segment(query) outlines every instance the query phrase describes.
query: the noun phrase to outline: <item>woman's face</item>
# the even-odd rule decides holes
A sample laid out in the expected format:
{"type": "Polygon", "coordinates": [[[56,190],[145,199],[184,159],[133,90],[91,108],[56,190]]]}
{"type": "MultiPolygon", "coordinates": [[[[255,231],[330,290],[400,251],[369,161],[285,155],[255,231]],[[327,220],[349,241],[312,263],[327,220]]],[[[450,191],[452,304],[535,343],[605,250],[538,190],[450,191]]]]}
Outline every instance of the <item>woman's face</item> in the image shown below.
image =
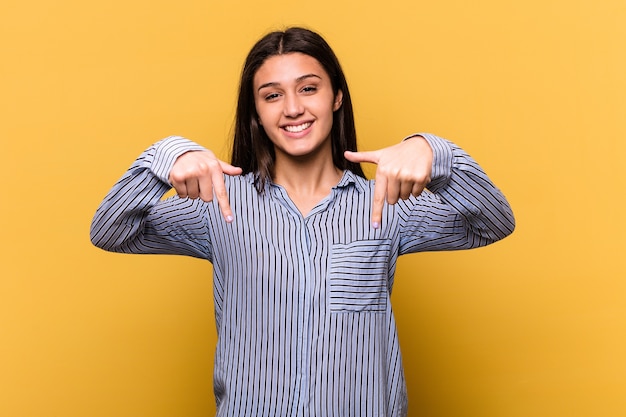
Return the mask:
{"type": "Polygon", "coordinates": [[[277,157],[304,157],[327,151],[331,158],[330,133],[333,121],[333,113],[341,107],[342,91],[334,94],[330,78],[319,62],[311,56],[300,53],[290,53],[269,57],[256,72],[253,81],[255,104],[260,123],[274,145],[277,157]]]}

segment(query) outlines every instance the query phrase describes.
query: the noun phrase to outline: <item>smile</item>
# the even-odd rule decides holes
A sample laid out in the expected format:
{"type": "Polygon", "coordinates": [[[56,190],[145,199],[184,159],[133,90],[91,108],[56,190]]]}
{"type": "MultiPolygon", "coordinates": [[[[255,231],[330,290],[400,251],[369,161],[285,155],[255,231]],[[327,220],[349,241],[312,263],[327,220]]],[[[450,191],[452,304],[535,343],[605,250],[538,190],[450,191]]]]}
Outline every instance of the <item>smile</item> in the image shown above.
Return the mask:
{"type": "Polygon", "coordinates": [[[310,127],[312,124],[312,122],[307,122],[302,124],[294,126],[284,126],[285,130],[291,133],[298,133],[303,131],[310,127]]]}

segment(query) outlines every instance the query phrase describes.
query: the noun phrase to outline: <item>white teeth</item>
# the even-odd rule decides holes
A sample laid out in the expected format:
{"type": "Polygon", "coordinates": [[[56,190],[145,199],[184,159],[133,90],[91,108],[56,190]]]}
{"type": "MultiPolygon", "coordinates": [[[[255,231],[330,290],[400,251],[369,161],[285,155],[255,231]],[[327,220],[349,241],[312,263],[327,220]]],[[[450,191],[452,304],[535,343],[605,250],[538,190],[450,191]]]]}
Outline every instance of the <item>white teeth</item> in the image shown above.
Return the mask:
{"type": "Polygon", "coordinates": [[[291,133],[297,133],[302,131],[306,129],[311,126],[312,122],[308,122],[297,126],[285,126],[284,129],[291,133]]]}

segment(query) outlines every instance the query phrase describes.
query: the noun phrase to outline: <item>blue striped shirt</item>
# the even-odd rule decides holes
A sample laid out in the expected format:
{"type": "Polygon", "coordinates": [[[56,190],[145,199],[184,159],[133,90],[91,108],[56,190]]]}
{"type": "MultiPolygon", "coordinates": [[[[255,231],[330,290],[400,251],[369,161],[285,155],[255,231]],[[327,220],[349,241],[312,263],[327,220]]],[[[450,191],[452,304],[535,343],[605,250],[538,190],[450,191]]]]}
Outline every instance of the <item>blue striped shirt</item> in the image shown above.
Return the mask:
{"type": "Polygon", "coordinates": [[[510,234],[514,228],[514,217],[504,196],[491,182],[477,163],[455,144],[433,135],[423,134],[434,150],[432,181],[421,196],[384,206],[382,225],[376,230],[370,225],[374,183],[347,171],[325,199],[303,217],[281,186],[269,183],[262,194],[255,189],[253,174],[224,177],[235,222],[225,223],[216,201],[211,202],[173,197],[162,201],[162,197],[170,188],[168,174],[176,158],[186,151],[204,149],[182,137],[165,138],[145,151],[107,195],[92,220],[91,239],[96,246],[111,251],[131,253],[182,254],[206,259],[213,263],[215,316],[218,336],[214,373],[214,387],[218,416],[391,417],[407,415],[407,396],[397,332],[390,301],[398,255],[424,251],[466,249],[487,245],[510,234]]]}

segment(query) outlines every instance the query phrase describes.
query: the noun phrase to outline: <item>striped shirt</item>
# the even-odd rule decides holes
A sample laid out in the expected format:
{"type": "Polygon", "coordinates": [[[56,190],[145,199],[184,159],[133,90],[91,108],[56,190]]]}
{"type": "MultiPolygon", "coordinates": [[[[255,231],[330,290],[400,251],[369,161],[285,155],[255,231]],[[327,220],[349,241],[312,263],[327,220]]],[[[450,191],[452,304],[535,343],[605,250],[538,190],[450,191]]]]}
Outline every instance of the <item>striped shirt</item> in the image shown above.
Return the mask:
{"type": "Polygon", "coordinates": [[[199,199],[161,198],[171,188],[167,176],[176,158],[184,152],[204,148],[181,137],[168,137],[146,150],[107,195],[95,214],[91,229],[91,241],[100,248],[116,252],[187,255],[206,259],[213,264],[215,316],[218,336],[214,373],[214,387],[218,416],[386,417],[407,416],[407,394],[395,322],[390,301],[398,255],[424,251],[466,249],[487,245],[512,233],[515,219],[506,200],[474,160],[454,144],[434,135],[422,134],[434,150],[432,181],[421,196],[384,206],[381,228],[375,229],[370,225],[374,183],[346,171],[327,197],[303,217],[280,185],[268,183],[263,193],[256,191],[253,174],[224,177],[235,222],[225,223],[216,201],[204,202],[199,199]]]}

